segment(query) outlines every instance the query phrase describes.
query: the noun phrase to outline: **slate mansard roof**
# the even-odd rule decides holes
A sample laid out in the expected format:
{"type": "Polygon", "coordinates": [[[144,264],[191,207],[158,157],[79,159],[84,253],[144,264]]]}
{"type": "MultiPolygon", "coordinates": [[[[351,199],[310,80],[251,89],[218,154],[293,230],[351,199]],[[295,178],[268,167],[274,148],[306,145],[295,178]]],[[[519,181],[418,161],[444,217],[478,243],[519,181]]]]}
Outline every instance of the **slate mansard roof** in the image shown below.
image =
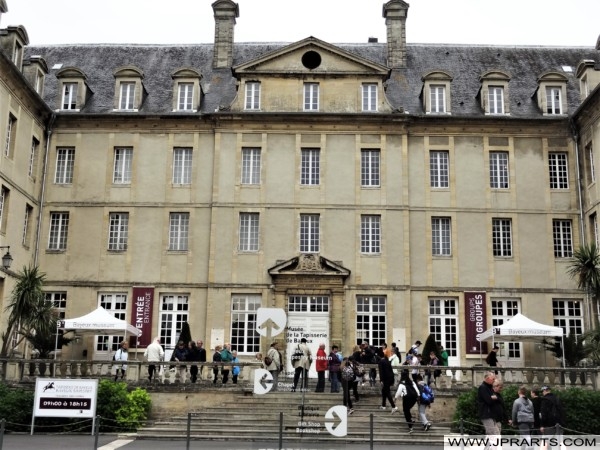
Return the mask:
{"type": "MultiPolygon", "coordinates": [[[[539,77],[550,71],[559,72],[568,78],[567,91],[568,113],[572,114],[580,103],[579,84],[575,76],[577,65],[584,59],[598,60],[599,52],[592,47],[492,46],[440,44],[407,44],[407,68],[391,70],[386,86],[386,94],[393,108],[418,116],[425,114],[422,104],[423,76],[432,71],[443,71],[451,75],[451,117],[484,117],[478,96],[481,85],[481,75],[496,69],[509,75],[510,118],[543,118],[535,97],[539,77]],[[571,71],[565,71],[564,67],[570,67],[571,71]]],[[[79,114],[113,114],[115,82],[113,74],[118,67],[135,66],[144,72],[143,83],[148,95],[138,113],[151,115],[180,114],[172,112],[173,80],[170,76],[180,68],[192,68],[203,74],[201,85],[205,94],[198,114],[209,114],[229,106],[236,96],[237,82],[230,69],[212,69],[213,44],[192,45],[71,45],[31,46],[27,48],[27,56],[38,55],[43,57],[51,70],[45,85],[45,100],[53,110],[58,108],[59,96],[55,65],[72,66],[84,72],[87,77],[87,83],[93,94],[79,114]]],[[[288,46],[283,43],[235,43],[233,67],[288,46]]],[[[386,65],[387,43],[369,43],[365,44],[333,44],[341,49],[381,65],[386,65]]]]}

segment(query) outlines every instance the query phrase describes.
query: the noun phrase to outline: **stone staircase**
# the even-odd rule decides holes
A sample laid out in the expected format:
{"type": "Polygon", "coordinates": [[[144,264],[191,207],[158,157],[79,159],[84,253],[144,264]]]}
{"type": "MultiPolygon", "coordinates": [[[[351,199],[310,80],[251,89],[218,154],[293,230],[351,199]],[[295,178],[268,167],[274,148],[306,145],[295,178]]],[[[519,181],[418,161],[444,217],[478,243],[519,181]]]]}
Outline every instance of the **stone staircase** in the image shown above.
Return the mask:
{"type": "MultiPolygon", "coordinates": [[[[182,415],[157,420],[138,431],[137,439],[187,439],[189,422],[189,435],[191,440],[212,440],[243,439],[251,441],[278,441],[281,426],[283,442],[325,442],[350,443],[371,442],[370,426],[372,413],[373,433],[373,442],[384,444],[402,443],[409,444],[442,444],[444,434],[450,434],[450,423],[435,423],[435,416],[428,415],[433,424],[428,433],[423,430],[420,422],[415,424],[413,433],[408,434],[408,428],[399,403],[399,411],[392,415],[389,405],[386,410],[379,410],[381,399],[378,391],[374,390],[361,396],[361,400],[353,405],[355,412],[349,416],[346,437],[335,437],[325,428],[325,422],[332,422],[336,427],[340,420],[325,419],[325,413],[333,406],[342,404],[342,393],[286,392],[270,392],[265,395],[258,395],[247,392],[225,397],[220,405],[203,407],[199,405],[190,410],[191,416],[182,415]],[[304,415],[302,418],[302,407],[304,401],[304,415]]],[[[418,420],[417,407],[412,410],[414,420],[418,420]]]]}

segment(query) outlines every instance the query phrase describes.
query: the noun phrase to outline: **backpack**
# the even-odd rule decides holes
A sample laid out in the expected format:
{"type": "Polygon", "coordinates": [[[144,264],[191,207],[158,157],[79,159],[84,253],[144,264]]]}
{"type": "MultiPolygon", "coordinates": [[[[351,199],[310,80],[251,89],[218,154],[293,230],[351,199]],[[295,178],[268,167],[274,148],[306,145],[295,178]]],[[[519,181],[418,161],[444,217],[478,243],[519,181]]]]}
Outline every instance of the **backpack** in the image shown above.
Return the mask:
{"type": "Polygon", "coordinates": [[[341,375],[342,376],[342,380],[349,381],[353,381],[355,377],[354,371],[353,367],[349,364],[348,364],[343,367],[341,375]]]}
{"type": "Polygon", "coordinates": [[[291,359],[292,363],[299,362],[302,357],[304,356],[304,352],[302,350],[299,345],[298,345],[291,357],[291,359]]]}
{"type": "Polygon", "coordinates": [[[420,394],[420,400],[421,404],[426,404],[426,405],[430,404],[434,402],[434,394],[432,389],[427,385],[422,385],[424,386],[419,386],[420,394]]]}
{"type": "Polygon", "coordinates": [[[361,378],[365,375],[365,371],[364,366],[363,366],[360,364],[355,362],[353,365],[353,369],[355,376],[361,378]]]}

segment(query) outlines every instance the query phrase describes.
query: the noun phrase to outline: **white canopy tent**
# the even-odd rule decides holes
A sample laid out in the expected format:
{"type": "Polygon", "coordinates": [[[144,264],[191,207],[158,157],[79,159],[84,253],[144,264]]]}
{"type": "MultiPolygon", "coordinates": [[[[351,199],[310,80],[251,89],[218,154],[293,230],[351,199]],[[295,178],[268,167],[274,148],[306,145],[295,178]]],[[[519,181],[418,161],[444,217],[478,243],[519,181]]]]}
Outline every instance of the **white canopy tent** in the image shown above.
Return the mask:
{"type": "Polygon", "coordinates": [[[118,319],[108,312],[102,307],[98,307],[97,309],[83,316],[77,318],[61,320],[58,324],[58,328],[64,330],[64,332],[72,331],[78,334],[109,335],[118,335],[123,334],[125,340],[129,336],[139,336],[142,331],[127,322],[128,321],[118,319]]]}
{"type": "MultiPolygon", "coordinates": [[[[538,340],[551,337],[561,337],[561,347],[564,352],[564,334],[562,328],[543,324],[533,321],[522,314],[518,313],[502,325],[491,328],[480,334],[478,338],[479,341],[503,341],[519,342],[526,340],[538,340]]],[[[563,354],[562,363],[565,368],[565,359],[563,354]]]]}

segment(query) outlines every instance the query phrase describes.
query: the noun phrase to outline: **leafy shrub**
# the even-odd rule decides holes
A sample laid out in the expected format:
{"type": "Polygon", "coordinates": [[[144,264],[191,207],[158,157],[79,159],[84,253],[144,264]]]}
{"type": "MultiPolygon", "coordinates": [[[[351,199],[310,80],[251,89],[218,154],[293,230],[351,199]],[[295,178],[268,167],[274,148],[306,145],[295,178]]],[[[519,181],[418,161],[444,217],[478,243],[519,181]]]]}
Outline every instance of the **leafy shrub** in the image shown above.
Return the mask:
{"type": "Polygon", "coordinates": [[[22,389],[12,388],[3,383],[0,383],[0,419],[6,419],[6,431],[22,431],[27,430],[31,421],[34,396],[34,392],[22,389]]]}
{"type": "Polygon", "coordinates": [[[114,382],[110,380],[100,380],[98,388],[98,398],[97,413],[101,418],[101,431],[129,430],[134,430],[140,427],[147,418],[151,407],[151,399],[148,393],[141,388],[137,388],[128,393],[126,382],[114,382]]]}
{"type": "Polygon", "coordinates": [[[127,394],[127,401],[116,412],[117,423],[123,428],[130,430],[135,430],[140,427],[147,418],[151,408],[151,399],[147,391],[137,388],[127,394]]]}
{"type": "MultiPolygon", "coordinates": [[[[553,391],[562,403],[566,416],[566,428],[572,430],[574,434],[600,434],[600,417],[589,412],[596,411],[600,402],[600,391],[590,391],[577,388],[571,388],[564,391],[557,390],[553,391]],[[580,420],[585,416],[585,421],[580,420]]],[[[484,434],[484,429],[478,416],[477,399],[477,387],[460,395],[457,400],[457,404],[453,419],[453,431],[460,432],[460,423],[462,418],[464,434],[484,434]]],[[[518,386],[511,385],[505,387],[502,393],[505,405],[506,420],[511,417],[512,405],[514,401],[518,396],[518,386]]],[[[508,426],[504,420],[502,429],[502,433],[516,433],[516,429],[508,426]]]]}

